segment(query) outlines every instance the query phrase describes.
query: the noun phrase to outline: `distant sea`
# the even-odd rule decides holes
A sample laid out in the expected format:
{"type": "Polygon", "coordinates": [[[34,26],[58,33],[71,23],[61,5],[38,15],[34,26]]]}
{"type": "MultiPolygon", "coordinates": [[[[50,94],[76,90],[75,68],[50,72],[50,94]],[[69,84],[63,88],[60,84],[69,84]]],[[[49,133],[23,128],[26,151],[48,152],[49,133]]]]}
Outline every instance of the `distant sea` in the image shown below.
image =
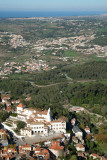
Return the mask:
{"type": "Polygon", "coordinates": [[[101,15],[107,13],[107,11],[103,12],[105,11],[91,11],[77,12],[75,11],[76,12],[70,11],[72,12],[65,11],[61,12],[60,10],[60,12],[58,11],[54,12],[56,11],[53,12],[49,11],[51,12],[47,11],[40,11],[42,12],[38,11],[0,11],[0,18],[20,18],[35,17],[55,17],[70,16],[84,16],[97,15],[101,15]]]}

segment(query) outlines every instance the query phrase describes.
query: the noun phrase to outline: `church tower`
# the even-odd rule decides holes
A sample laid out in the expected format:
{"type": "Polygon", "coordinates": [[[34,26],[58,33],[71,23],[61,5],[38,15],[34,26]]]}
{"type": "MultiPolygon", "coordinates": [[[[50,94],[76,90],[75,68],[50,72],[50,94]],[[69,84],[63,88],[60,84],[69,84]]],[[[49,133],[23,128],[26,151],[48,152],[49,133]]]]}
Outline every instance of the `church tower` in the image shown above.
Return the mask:
{"type": "Polygon", "coordinates": [[[52,118],[51,120],[51,116],[50,107],[48,110],[47,117],[47,121],[50,122],[51,122],[52,118]]]}

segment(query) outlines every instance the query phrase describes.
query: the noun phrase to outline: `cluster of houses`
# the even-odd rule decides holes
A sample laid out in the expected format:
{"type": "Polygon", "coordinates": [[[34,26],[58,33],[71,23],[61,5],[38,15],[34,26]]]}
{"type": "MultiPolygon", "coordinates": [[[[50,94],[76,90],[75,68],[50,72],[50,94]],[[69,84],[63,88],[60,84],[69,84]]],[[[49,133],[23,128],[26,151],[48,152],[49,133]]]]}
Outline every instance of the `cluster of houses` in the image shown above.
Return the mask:
{"type": "Polygon", "coordinates": [[[10,36],[10,40],[9,44],[10,44],[12,48],[23,47],[29,45],[29,43],[25,41],[25,40],[21,35],[11,34],[10,36]]]}
{"type": "Polygon", "coordinates": [[[43,144],[38,143],[31,145],[25,144],[21,145],[20,144],[17,148],[15,144],[12,145],[8,143],[6,144],[7,143],[2,143],[4,136],[9,136],[5,129],[1,129],[0,132],[0,160],[1,158],[6,160],[17,159],[17,160],[23,158],[30,160],[34,160],[35,159],[40,160],[38,159],[48,160],[53,159],[51,160],[56,160],[63,155],[64,155],[64,146],[61,146],[60,141],[61,140],[54,140],[49,142],[51,143],[43,142],[41,143],[43,144]]]}
{"type": "MultiPolygon", "coordinates": [[[[49,160],[58,160],[60,156],[65,156],[67,151],[65,150],[63,145],[61,145],[62,139],[63,141],[63,143],[65,138],[63,134],[62,137],[62,138],[54,140],[48,141],[49,142],[45,141],[40,143],[35,143],[32,145],[25,144],[21,145],[20,144],[17,148],[15,144],[12,144],[14,145],[9,144],[10,135],[8,133],[5,129],[1,129],[0,132],[0,158],[3,159],[8,160],[15,159],[20,160],[18,159],[24,158],[29,160],[33,160],[35,159],[40,160],[38,159],[49,160]],[[6,142],[3,142],[7,140],[7,144],[6,142]]],[[[87,156],[94,159],[107,160],[107,159],[102,156],[97,155],[99,154],[94,153],[90,154],[86,153],[84,148],[82,144],[76,144],[76,140],[75,142],[76,145],[75,145],[77,152],[77,156],[83,158],[87,159],[87,156]]],[[[77,135],[76,135],[77,137],[79,136],[77,135]]],[[[73,140],[75,139],[73,138],[72,138],[73,140]]],[[[80,139],[80,136],[79,137],[80,139]]]]}
{"type": "Polygon", "coordinates": [[[60,156],[62,156],[64,151],[64,146],[62,146],[60,145],[60,141],[58,140],[50,141],[50,143],[44,142],[41,144],[37,143],[32,145],[25,144],[21,145],[20,144],[17,148],[15,144],[9,144],[10,139],[11,139],[9,134],[8,133],[5,129],[1,129],[0,132],[0,160],[1,158],[7,160],[16,159],[17,157],[17,160],[23,157],[28,158],[30,160],[38,159],[39,160],[39,159],[48,160],[52,159],[55,160],[60,156]],[[43,147],[44,145],[45,147],[45,148],[43,147]]]}
{"type": "MultiPolygon", "coordinates": [[[[40,71],[42,70],[46,71],[51,69],[47,63],[45,62],[47,61],[40,60],[36,60],[31,58],[30,61],[26,61],[23,65],[23,63],[19,63],[18,61],[18,63],[13,61],[14,62],[7,62],[5,63],[3,68],[0,68],[0,75],[2,76],[6,76],[13,73],[22,73],[20,72],[28,73],[26,72],[31,73],[36,71],[40,71]]],[[[54,69],[53,67],[52,69],[54,69]]]]}
{"type": "MultiPolygon", "coordinates": [[[[83,131],[81,131],[77,125],[77,122],[75,118],[74,117],[71,121],[72,131],[73,133],[72,137],[72,141],[76,150],[77,154],[77,156],[83,158],[87,159],[87,157],[90,157],[94,159],[106,160],[106,158],[102,156],[97,155],[99,154],[93,153],[90,154],[86,152],[84,138],[83,139],[84,135],[83,137],[83,131]]],[[[90,140],[94,141],[92,140],[94,140],[93,138],[93,134],[91,132],[89,127],[87,125],[84,130],[84,132],[85,134],[90,136],[90,140]]]]}
{"type": "MultiPolygon", "coordinates": [[[[35,51],[40,52],[44,50],[53,50],[54,48],[54,52],[51,54],[55,56],[59,54],[56,53],[60,50],[67,50],[69,49],[86,54],[97,54],[100,58],[101,53],[103,53],[103,57],[106,57],[107,49],[107,48],[105,45],[104,47],[97,45],[93,45],[93,48],[89,43],[89,42],[95,39],[95,34],[89,35],[88,34],[86,35],[77,36],[66,38],[66,37],[54,39],[50,41],[50,39],[48,39],[38,40],[34,46],[33,50],[37,50],[35,51]]],[[[66,60],[67,62],[67,59],[66,60]]]]}
{"type": "Polygon", "coordinates": [[[14,145],[9,145],[9,142],[11,138],[7,131],[4,129],[0,129],[0,159],[11,160],[9,159],[15,158],[16,154],[16,146],[14,145]]]}

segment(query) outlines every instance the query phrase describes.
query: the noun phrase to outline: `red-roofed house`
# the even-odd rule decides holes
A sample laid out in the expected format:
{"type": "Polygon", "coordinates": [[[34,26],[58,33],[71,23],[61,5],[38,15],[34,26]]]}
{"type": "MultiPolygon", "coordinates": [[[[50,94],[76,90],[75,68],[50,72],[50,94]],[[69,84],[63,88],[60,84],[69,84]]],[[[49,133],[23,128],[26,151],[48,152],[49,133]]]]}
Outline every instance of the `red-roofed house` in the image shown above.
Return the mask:
{"type": "Polygon", "coordinates": [[[93,153],[89,156],[92,157],[94,159],[99,158],[99,155],[94,153],[93,153]]]}
{"type": "Polygon", "coordinates": [[[19,113],[19,114],[23,111],[26,106],[24,104],[20,103],[17,107],[17,113],[19,113]]]}
{"type": "Polygon", "coordinates": [[[85,151],[85,147],[81,144],[77,144],[76,146],[76,150],[79,151],[83,151],[84,152],[85,151]]]}
{"type": "Polygon", "coordinates": [[[16,104],[20,103],[20,100],[14,100],[13,99],[12,104],[16,104]]]}
{"type": "Polygon", "coordinates": [[[13,111],[11,107],[12,106],[8,106],[6,110],[9,112],[12,112],[13,111]]]}
{"type": "Polygon", "coordinates": [[[19,153],[22,153],[27,151],[31,151],[31,146],[26,144],[27,145],[19,146],[19,153]]]}
{"type": "Polygon", "coordinates": [[[48,150],[46,149],[41,149],[40,156],[41,158],[42,156],[44,160],[49,160],[50,155],[48,150]]]}
{"type": "Polygon", "coordinates": [[[56,157],[62,156],[63,155],[63,151],[64,147],[62,146],[60,146],[60,142],[58,141],[53,141],[52,144],[49,149],[56,157]]]}
{"type": "Polygon", "coordinates": [[[16,149],[12,148],[8,148],[8,151],[6,152],[11,153],[16,153],[16,149]]]}
{"type": "Polygon", "coordinates": [[[90,129],[91,128],[87,127],[84,129],[87,134],[90,134],[90,129]]]}
{"type": "Polygon", "coordinates": [[[36,158],[40,158],[40,157],[44,159],[45,160],[49,160],[50,155],[48,150],[46,149],[40,148],[40,146],[37,146],[34,150],[34,156],[38,157],[36,158]]]}

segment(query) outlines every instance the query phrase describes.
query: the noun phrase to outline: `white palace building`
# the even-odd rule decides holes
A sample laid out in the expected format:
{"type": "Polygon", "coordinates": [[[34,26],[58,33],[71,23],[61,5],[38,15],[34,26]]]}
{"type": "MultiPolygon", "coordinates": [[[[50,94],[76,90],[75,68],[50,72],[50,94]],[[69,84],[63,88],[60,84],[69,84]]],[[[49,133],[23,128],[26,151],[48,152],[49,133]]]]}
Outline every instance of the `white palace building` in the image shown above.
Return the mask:
{"type": "Polygon", "coordinates": [[[17,120],[23,121],[26,122],[26,128],[22,129],[21,130],[21,135],[26,136],[31,136],[35,134],[44,134],[44,135],[49,133],[50,132],[54,132],[52,131],[57,132],[66,133],[66,122],[64,120],[60,119],[56,120],[52,120],[51,115],[50,108],[47,110],[35,110],[31,108],[27,108],[26,106],[21,103],[17,106],[17,120]]]}

